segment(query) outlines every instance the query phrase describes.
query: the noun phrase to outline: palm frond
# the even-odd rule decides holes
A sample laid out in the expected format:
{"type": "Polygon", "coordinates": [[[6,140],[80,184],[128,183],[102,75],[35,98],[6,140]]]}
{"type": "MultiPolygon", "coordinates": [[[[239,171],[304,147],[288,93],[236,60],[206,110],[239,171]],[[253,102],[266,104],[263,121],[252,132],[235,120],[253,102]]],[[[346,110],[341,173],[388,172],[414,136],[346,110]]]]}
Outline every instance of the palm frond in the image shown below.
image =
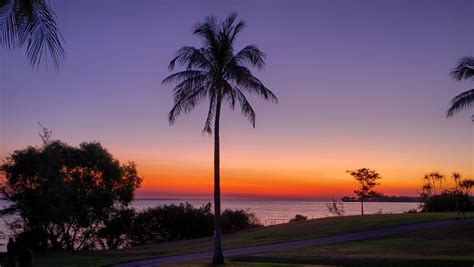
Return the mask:
{"type": "Polygon", "coordinates": [[[192,111],[199,102],[201,100],[207,96],[208,92],[206,85],[204,85],[194,89],[194,91],[187,94],[183,94],[178,97],[175,97],[175,104],[171,110],[168,114],[168,120],[171,125],[175,123],[177,117],[183,113],[188,113],[192,111]]]}
{"type": "Polygon", "coordinates": [[[456,67],[451,73],[452,77],[458,80],[466,79],[474,77],[474,57],[464,57],[460,59],[459,60],[456,67]]]}
{"type": "Polygon", "coordinates": [[[278,99],[275,94],[268,89],[263,84],[259,79],[252,75],[252,74],[248,68],[241,66],[233,66],[228,73],[232,80],[240,87],[241,87],[247,91],[252,94],[256,94],[263,97],[266,100],[276,103],[278,103],[278,99]]]}
{"type": "Polygon", "coordinates": [[[1,44],[10,49],[26,46],[26,54],[31,66],[38,68],[43,57],[49,55],[54,66],[57,70],[63,61],[65,56],[65,52],[62,44],[63,38],[55,20],[55,15],[45,0],[11,0],[5,5],[0,7],[0,14],[1,44]]]}
{"type": "Polygon", "coordinates": [[[230,15],[222,22],[221,27],[221,32],[223,37],[227,38],[228,42],[232,45],[234,41],[239,33],[244,29],[246,25],[244,21],[242,20],[241,20],[234,26],[237,17],[237,13],[233,12],[235,13],[228,14],[230,15]]]}
{"type": "Polygon", "coordinates": [[[447,113],[447,117],[449,117],[453,115],[463,109],[471,106],[474,101],[474,89],[472,89],[458,95],[451,100],[451,106],[448,110],[447,113]]]}
{"type": "Polygon", "coordinates": [[[210,16],[206,17],[203,23],[196,23],[193,30],[193,34],[200,36],[202,38],[204,46],[207,47],[217,47],[219,42],[218,43],[217,23],[217,19],[213,16],[210,16]]]}
{"type": "Polygon", "coordinates": [[[183,47],[177,51],[174,58],[170,62],[168,67],[171,71],[174,69],[176,64],[181,66],[185,66],[188,71],[195,67],[199,69],[210,69],[212,66],[212,64],[207,57],[209,52],[204,49],[198,49],[194,47],[187,46],[183,47]]]}
{"type": "Polygon", "coordinates": [[[236,87],[234,87],[234,91],[237,98],[240,104],[241,108],[241,113],[247,118],[248,118],[254,128],[255,128],[256,120],[256,114],[251,105],[243,93],[236,87]]]}
{"type": "Polygon", "coordinates": [[[254,45],[248,45],[238,52],[234,57],[234,59],[238,65],[252,64],[251,65],[251,66],[256,67],[260,69],[264,67],[265,65],[265,61],[266,55],[258,49],[258,47],[254,45]]]}
{"type": "Polygon", "coordinates": [[[206,75],[207,73],[203,71],[199,70],[186,70],[184,71],[178,72],[170,75],[163,79],[162,84],[166,84],[170,83],[179,82],[201,76],[206,75]]]}
{"type": "Polygon", "coordinates": [[[203,74],[205,75],[201,75],[190,78],[183,81],[177,85],[173,88],[175,102],[183,97],[193,93],[196,89],[206,85],[210,83],[207,74],[203,74]]]}

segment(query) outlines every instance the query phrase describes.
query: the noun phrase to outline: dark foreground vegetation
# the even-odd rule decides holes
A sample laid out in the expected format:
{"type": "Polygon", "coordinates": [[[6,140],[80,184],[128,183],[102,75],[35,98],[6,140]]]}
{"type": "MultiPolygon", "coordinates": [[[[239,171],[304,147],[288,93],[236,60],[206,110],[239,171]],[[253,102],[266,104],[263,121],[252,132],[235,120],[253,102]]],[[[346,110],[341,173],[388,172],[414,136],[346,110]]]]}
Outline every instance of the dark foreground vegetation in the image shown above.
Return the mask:
{"type": "MultiPolygon", "coordinates": [[[[389,227],[400,225],[456,218],[456,213],[450,212],[437,213],[384,214],[378,215],[352,216],[341,216],[316,219],[265,227],[223,235],[223,249],[297,240],[335,235],[389,227]]],[[[55,251],[35,252],[34,257],[34,266],[38,267],[46,266],[50,267],[61,266],[79,267],[90,266],[104,266],[121,262],[172,255],[208,251],[212,251],[213,247],[212,237],[205,237],[195,239],[165,242],[129,247],[122,249],[78,251],[55,251]]],[[[404,234],[407,242],[411,242],[411,248],[400,245],[397,253],[401,256],[405,255],[408,260],[417,259],[417,255],[411,255],[406,252],[414,246],[418,254],[423,254],[426,260],[432,260],[441,259],[458,261],[467,257],[465,253],[470,251],[458,247],[464,244],[472,244],[470,232],[460,229],[449,232],[453,234],[443,236],[429,235],[423,238],[424,234],[416,235],[404,234]],[[424,246],[416,247],[416,240],[422,238],[424,246]],[[433,247],[428,247],[429,241],[433,241],[433,247]],[[436,249],[444,252],[430,253],[436,249]],[[422,252],[429,248],[427,254],[422,252]],[[458,243],[456,238],[460,238],[458,243]]],[[[376,255],[371,247],[361,246],[359,251],[356,245],[351,247],[358,252],[360,257],[364,255],[376,255]]],[[[474,212],[466,213],[466,217],[474,217],[474,212]]],[[[386,243],[392,247],[387,247],[387,251],[398,244],[386,243]]],[[[209,261],[205,260],[197,264],[208,265],[209,261]]],[[[316,249],[312,255],[318,255],[316,249]]],[[[341,254],[335,251],[335,257],[341,254]]],[[[390,256],[389,263],[394,259],[390,256]]],[[[440,229],[433,229],[434,233],[440,229]]],[[[378,250],[384,249],[383,245],[378,250]]],[[[325,252],[322,256],[329,255],[325,252]]],[[[193,262],[192,267],[197,263],[193,262]]],[[[386,255],[382,253],[377,255],[386,255]]]]}
{"type": "MultiPolygon", "coordinates": [[[[0,215],[8,218],[8,226],[20,251],[32,250],[36,252],[51,250],[82,250],[111,249],[176,240],[213,236],[213,215],[210,203],[200,207],[194,207],[188,203],[161,206],[138,211],[128,206],[134,197],[134,191],[140,186],[142,179],[138,174],[134,163],[121,164],[98,142],[84,143],[74,147],[57,140],[51,140],[51,132],[44,128],[41,136],[44,145],[38,147],[32,146],[14,152],[6,158],[0,168],[4,178],[0,187],[1,193],[12,204],[0,211],[0,215]]],[[[244,210],[224,210],[222,214],[222,232],[228,233],[260,226],[255,216],[244,210]]]]}
{"type": "Polygon", "coordinates": [[[474,179],[464,178],[458,173],[453,173],[451,177],[454,186],[450,188],[443,188],[443,185],[446,181],[446,176],[437,172],[432,172],[425,175],[421,194],[422,202],[421,207],[423,212],[446,212],[455,211],[462,215],[462,213],[469,211],[474,211],[473,198],[471,195],[471,190],[474,185],[474,179]]]}

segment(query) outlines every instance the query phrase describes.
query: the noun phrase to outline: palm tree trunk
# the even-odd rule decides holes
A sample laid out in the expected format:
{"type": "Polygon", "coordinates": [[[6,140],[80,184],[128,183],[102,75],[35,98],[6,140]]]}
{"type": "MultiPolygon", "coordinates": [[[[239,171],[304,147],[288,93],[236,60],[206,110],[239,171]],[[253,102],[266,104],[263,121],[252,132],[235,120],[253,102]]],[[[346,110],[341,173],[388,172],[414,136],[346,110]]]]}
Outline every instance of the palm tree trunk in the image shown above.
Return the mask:
{"type": "Polygon", "coordinates": [[[361,197],[361,214],[364,215],[364,206],[363,197],[361,197]]]}
{"type": "Polygon", "coordinates": [[[217,101],[215,117],[214,134],[214,247],[213,264],[222,264],[224,261],[221,242],[221,219],[220,217],[221,213],[220,190],[220,149],[219,126],[221,105],[221,101],[220,92],[218,94],[217,101]]]}

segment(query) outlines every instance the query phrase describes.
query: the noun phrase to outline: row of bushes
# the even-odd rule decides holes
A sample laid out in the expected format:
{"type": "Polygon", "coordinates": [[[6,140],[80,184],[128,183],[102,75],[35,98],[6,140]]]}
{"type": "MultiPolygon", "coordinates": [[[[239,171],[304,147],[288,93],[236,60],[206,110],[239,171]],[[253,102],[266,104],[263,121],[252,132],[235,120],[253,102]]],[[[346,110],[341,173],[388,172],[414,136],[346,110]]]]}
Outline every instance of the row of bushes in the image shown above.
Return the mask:
{"type": "MultiPolygon", "coordinates": [[[[195,238],[209,236],[213,236],[213,215],[211,202],[199,207],[195,207],[188,203],[182,203],[180,204],[171,204],[149,208],[139,212],[135,212],[132,210],[125,210],[118,216],[110,220],[106,221],[105,226],[99,233],[100,237],[99,239],[103,242],[102,247],[107,248],[114,248],[126,245],[138,245],[154,243],[165,241],[195,238]]],[[[236,231],[249,229],[262,226],[259,222],[254,214],[244,210],[232,210],[226,209],[221,213],[222,229],[222,233],[231,233],[236,231]]]]}
{"type": "Polygon", "coordinates": [[[472,198],[465,194],[458,193],[446,191],[440,194],[431,196],[426,199],[422,205],[422,212],[441,212],[464,211],[474,211],[474,207],[473,203],[472,198]]]}

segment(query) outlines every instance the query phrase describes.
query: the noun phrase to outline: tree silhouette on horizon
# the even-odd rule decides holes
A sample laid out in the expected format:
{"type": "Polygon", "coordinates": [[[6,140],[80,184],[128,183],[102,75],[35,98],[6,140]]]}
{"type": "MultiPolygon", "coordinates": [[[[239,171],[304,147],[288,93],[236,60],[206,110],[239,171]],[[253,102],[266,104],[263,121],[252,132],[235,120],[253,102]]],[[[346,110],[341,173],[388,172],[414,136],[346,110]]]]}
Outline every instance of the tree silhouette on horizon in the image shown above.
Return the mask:
{"type": "Polygon", "coordinates": [[[232,111],[238,103],[242,113],[255,127],[256,115],[244,92],[260,96],[267,100],[277,103],[277,97],[257,78],[253,75],[248,67],[254,67],[261,70],[265,65],[265,54],[254,45],[248,45],[238,52],[234,54],[234,46],[237,36],[245,28],[244,20],[236,21],[238,14],[232,13],[225,20],[219,21],[213,16],[206,17],[204,21],[196,24],[193,29],[193,34],[202,39],[202,48],[187,46],[180,48],[170,62],[169,69],[173,71],[176,65],[184,67],[183,71],[177,72],[165,78],[162,83],[166,84],[171,83],[177,84],[173,89],[174,97],[174,105],[168,116],[170,124],[174,124],[178,116],[183,113],[189,113],[204,99],[209,99],[209,106],[207,118],[204,126],[203,133],[214,134],[214,250],[213,263],[218,264],[224,261],[221,243],[221,221],[220,216],[221,212],[220,193],[220,138],[219,133],[222,102],[226,102],[232,111]]]}

